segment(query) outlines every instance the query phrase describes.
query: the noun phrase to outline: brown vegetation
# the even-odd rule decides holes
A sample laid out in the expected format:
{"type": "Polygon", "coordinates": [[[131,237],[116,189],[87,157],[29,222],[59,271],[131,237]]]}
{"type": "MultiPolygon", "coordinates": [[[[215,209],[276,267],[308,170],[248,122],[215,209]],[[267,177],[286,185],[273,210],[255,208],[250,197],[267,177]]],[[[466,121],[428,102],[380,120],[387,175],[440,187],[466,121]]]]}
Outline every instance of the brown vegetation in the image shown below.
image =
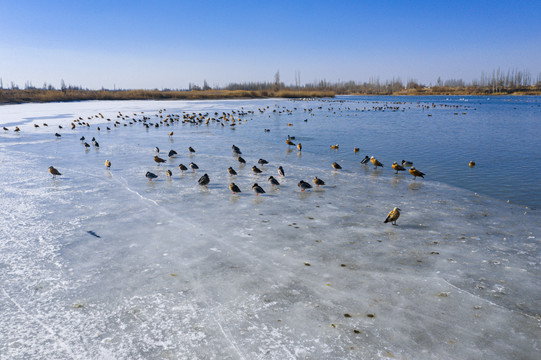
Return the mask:
{"type": "Polygon", "coordinates": [[[205,80],[202,87],[190,83],[188,90],[141,90],[90,90],[75,86],[67,86],[62,79],[59,91],[51,85],[44,84],[42,88],[36,88],[28,81],[22,90],[12,82],[10,89],[4,89],[1,77],[0,80],[0,103],[48,102],[63,101],[98,100],[184,100],[213,99],[266,98],[272,97],[283,98],[332,97],[336,94],[341,95],[541,95],[541,73],[535,78],[527,71],[510,70],[502,71],[498,68],[489,73],[482,73],[480,79],[466,83],[461,79],[442,80],[438,78],[435,85],[423,85],[412,79],[405,83],[399,78],[394,77],[381,83],[377,77],[363,83],[351,81],[334,83],[323,80],[301,85],[300,78],[300,73],[296,72],[295,86],[286,86],[280,79],[280,73],[276,72],[273,82],[256,82],[234,83],[229,84],[223,88],[211,88],[205,80]]]}
{"type": "Polygon", "coordinates": [[[35,89],[0,89],[0,103],[50,102],[74,101],[89,100],[186,100],[219,99],[258,98],[278,97],[283,98],[328,97],[332,97],[335,95],[333,91],[312,89],[300,90],[293,89],[273,90],[269,89],[265,90],[194,90],[189,91],[155,90],[91,90],[73,89],[57,90],[35,89]]]}

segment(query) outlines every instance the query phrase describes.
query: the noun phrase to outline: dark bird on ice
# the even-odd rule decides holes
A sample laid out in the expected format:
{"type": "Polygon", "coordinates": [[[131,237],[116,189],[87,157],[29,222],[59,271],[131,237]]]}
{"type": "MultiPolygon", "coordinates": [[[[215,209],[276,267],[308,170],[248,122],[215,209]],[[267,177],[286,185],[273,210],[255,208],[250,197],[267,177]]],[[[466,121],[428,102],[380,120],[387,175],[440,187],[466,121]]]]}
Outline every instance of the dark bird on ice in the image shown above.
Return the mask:
{"type": "Polygon", "coordinates": [[[61,138],[61,134],[57,133],[55,133],[55,136],[59,138],[60,136],[61,138]]]}
{"type": "Polygon", "coordinates": [[[283,166],[279,166],[278,168],[278,172],[280,176],[285,177],[285,173],[282,167],[283,166]]]}
{"type": "Polygon", "coordinates": [[[198,181],[199,185],[204,186],[208,185],[210,181],[210,180],[209,176],[205,173],[198,181]]]}
{"type": "Polygon", "coordinates": [[[232,176],[238,175],[237,174],[237,172],[231,167],[228,168],[228,173],[232,176]]]}
{"type": "Polygon", "coordinates": [[[171,177],[172,175],[171,169],[170,171],[169,168],[166,172],[166,176],[171,177]]]}
{"type": "Polygon", "coordinates": [[[268,164],[268,161],[264,159],[260,158],[258,161],[259,164],[263,166],[263,165],[268,164]]]}
{"type": "Polygon", "coordinates": [[[62,175],[57,169],[52,166],[50,166],[48,170],[53,176],[54,179],[57,175],[59,176],[62,175]]]}
{"type": "Polygon", "coordinates": [[[232,182],[229,186],[229,188],[233,193],[234,194],[241,192],[240,188],[234,183],[232,182]]]}
{"type": "Polygon", "coordinates": [[[269,176],[268,181],[269,181],[271,185],[277,186],[281,184],[272,176],[269,176]]]}
{"type": "Polygon", "coordinates": [[[108,160],[106,160],[105,162],[105,166],[108,170],[111,166],[111,162],[108,160]]]}
{"type": "Polygon", "coordinates": [[[260,187],[257,183],[254,183],[252,187],[253,190],[256,194],[256,196],[260,194],[265,193],[264,189],[260,187]]]}
{"type": "Polygon", "coordinates": [[[150,182],[153,179],[157,178],[158,176],[155,174],[148,171],[147,172],[145,176],[149,179],[150,182]]]}
{"type": "Polygon", "coordinates": [[[239,155],[242,154],[241,149],[234,145],[232,145],[232,149],[235,153],[239,155]]]}
{"type": "Polygon", "coordinates": [[[240,155],[237,159],[239,162],[239,163],[244,164],[246,164],[245,158],[244,160],[240,155]]]}
{"type": "Polygon", "coordinates": [[[178,165],[180,166],[178,166],[182,173],[183,172],[188,169],[187,168],[185,165],[181,164],[178,165]]]}
{"type": "Polygon", "coordinates": [[[159,164],[162,163],[166,162],[167,161],[161,158],[157,155],[155,156],[154,157],[154,161],[159,164]]]}
{"type": "Polygon", "coordinates": [[[189,165],[189,166],[194,172],[196,169],[200,169],[199,168],[196,163],[191,162],[189,165]]]}
{"type": "Polygon", "coordinates": [[[168,157],[172,157],[178,154],[177,153],[175,150],[170,150],[168,154],[168,157]]]}
{"type": "Polygon", "coordinates": [[[413,166],[413,163],[410,161],[408,161],[402,160],[401,163],[403,167],[409,167],[413,166]]]}
{"type": "Polygon", "coordinates": [[[303,180],[302,180],[298,183],[298,187],[302,188],[301,189],[301,191],[305,191],[307,189],[313,188],[311,187],[313,186],[303,180]]]}
{"type": "Polygon", "coordinates": [[[188,149],[190,153],[195,153],[196,151],[190,146],[188,149]]]}
{"type": "Polygon", "coordinates": [[[365,158],[361,161],[361,165],[362,163],[363,165],[368,163],[370,161],[370,157],[369,156],[365,156],[365,158]]]}
{"type": "Polygon", "coordinates": [[[258,167],[257,169],[257,166],[253,166],[252,169],[253,173],[256,174],[262,173],[262,169],[261,171],[258,167]]]}

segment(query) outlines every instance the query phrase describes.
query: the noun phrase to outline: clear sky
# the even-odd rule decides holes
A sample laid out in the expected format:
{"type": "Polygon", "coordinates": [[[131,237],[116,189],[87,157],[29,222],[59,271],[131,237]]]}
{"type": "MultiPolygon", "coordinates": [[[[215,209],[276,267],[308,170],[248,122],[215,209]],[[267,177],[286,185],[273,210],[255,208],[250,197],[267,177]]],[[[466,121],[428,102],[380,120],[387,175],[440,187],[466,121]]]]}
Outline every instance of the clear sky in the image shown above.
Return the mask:
{"type": "Polygon", "coordinates": [[[399,77],[403,80],[414,79],[424,84],[435,83],[438,77],[445,79],[461,78],[467,81],[480,78],[481,72],[491,72],[495,68],[526,70],[535,78],[541,71],[541,0],[531,1],[461,1],[415,1],[293,1],[192,1],[156,0],[152,1],[50,0],[46,1],[0,0],[0,75],[6,88],[12,81],[22,87],[27,80],[39,88],[46,82],[58,87],[62,78],[68,84],[92,88],[186,88],[190,82],[201,86],[205,79],[210,86],[247,81],[273,81],[275,72],[279,70],[283,83],[294,84],[296,71],[300,72],[301,82],[351,80],[362,82],[378,77],[383,80],[399,77]]]}

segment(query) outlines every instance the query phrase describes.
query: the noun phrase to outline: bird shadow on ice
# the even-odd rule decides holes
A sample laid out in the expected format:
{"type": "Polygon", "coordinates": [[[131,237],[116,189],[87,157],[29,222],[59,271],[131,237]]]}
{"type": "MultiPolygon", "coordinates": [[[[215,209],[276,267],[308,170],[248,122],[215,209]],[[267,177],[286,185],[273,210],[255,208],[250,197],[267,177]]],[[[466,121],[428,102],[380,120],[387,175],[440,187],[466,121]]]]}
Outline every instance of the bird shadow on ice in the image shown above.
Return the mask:
{"type": "Polygon", "coordinates": [[[298,196],[299,200],[305,200],[309,198],[312,194],[312,192],[310,191],[302,191],[298,193],[298,196]]]}
{"type": "Polygon", "coordinates": [[[254,205],[258,205],[262,203],[264,201],[264,197],[262,196],[256,196],[253,201],[254,205]]]}
{"type": "Polygon", "coordinates": [[[374,178],[375,177],[380,177],[382,175],[383,171],[381,170],[374,170],[370,173],[370,177],[374,178]]]}
{"type": "Polygon", "coordinates": [[[101,236],[97,235],[94,231],[90,230],[88,231],[87,232],[87,233],[97,238],[101,238],[101,236]]]}
{"type": "Polygon", "coordinates": [[[397,226],[393,226],[393,228],[400,229],[407,229],[422,230],[426,230],[430,228],[426,225],[418,224],[398,224],[397,226]]]}
{"type": "Polygon", "coordinates": [[[64,181],[71,180],[73,180],[69,177],[64,177],[64,176],[61,178],[51,178],[51,186],[56,187],[64,183],[64,181]]]}

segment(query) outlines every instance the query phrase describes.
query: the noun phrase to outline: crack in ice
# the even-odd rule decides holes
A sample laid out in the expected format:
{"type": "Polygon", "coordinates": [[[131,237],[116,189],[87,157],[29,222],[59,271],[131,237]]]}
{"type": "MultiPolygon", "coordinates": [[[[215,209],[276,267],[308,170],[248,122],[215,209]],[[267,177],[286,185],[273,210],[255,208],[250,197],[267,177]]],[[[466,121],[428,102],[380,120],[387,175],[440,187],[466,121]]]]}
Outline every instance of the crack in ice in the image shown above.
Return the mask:
{"type": "Polygon", "coordinates": [[[240,357],[240,358],[244,360],[245,358],[242,354],[236,343],[228,337],[221,324],[216,318],[214,315],[212,315],[213,319],[217,324],[225,338],[235,350],[238,354],[240,357]]]}
{"type": "Polygon", "coordinates": [[[535,320],[539,320],[537,318],[531,315],[522,312],[518,312],[516,311],[501,305],[495,303],[487,299],[467,291],[454,285],[445,279],[443,278],[439,278],[442,280],[450,286],[460,292],[465,293],[473,297],[489,303],[489,304],[497,307],[514,313],[518,313],[522,315],[530,318],[535,320]]]}
{"type": "Polygon", "coordinates": [[[127,181],[122,177],[120,177],[124,183],[123,184],[127,190],[137,195],[142,199],[153,203],[157,206],[161,206],[154,200],[150,199],[143,196],[138,192],[134,190],[129,187],[127,181]]]}

